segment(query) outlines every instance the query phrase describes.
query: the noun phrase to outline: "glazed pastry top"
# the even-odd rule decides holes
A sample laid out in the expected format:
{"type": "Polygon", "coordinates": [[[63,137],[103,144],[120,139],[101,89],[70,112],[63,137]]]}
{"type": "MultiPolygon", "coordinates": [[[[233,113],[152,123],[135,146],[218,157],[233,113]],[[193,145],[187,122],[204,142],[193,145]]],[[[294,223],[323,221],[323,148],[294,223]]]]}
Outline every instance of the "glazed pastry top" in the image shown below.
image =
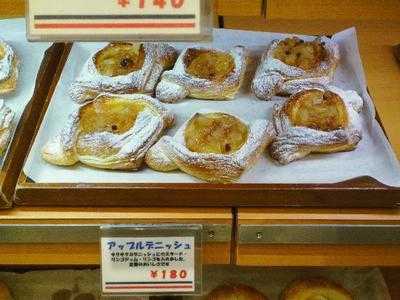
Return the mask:
{"type": "Polygon", "coordinates": [[[184,60],[185,60],[186,72],[191,75],[202,79],[206,79],[211,81],[222,82],[233,72],[235,67],[235,63],[233,58],[230,54],[214,50],[208,51],[201,49],[190,48],[186,53],[184,60]]]}
{"type": "Polygon", "coordinates": [[[349,120],[345,104],[341,98],[336,94],[329,90],[312,89],[298,93],[291,100],[287,102],[284,108],[283,108],[294,126],[301,126],[323,131],[330,131],[347,128],[349,120]]]}
{"type": "Polygon", "coordinates": [[[143,44],[119,43],[111,43],[97,53],[94,57],[94,63],[98,71],[101,75],[113,77],[117,76],[126,75],[142,68],[144,63],[145,56],[145,52],[143,44]]]}
{"type": "Polygon", "coordinates": [[[325,42],[319,40],[307,41],[302,40],[297,37],[288,38],[279,42],[276,47],[273,53],[273,57],[283,62],[288,65],[300,68],[304,70],[310,70],[315,68],[319,66],[322,61],[326,60],[327,56],[327,50],[324,48],[325,42]]]}
{"type": "Polygon", "coordinates": [[[238,119],[235,117],[227,114],[215,113],[202,114],[198,113],[189,121],[185,130],[185,140],[186,146],[191,152],[205,153],[226,154],[230,154],[239,150],[245,143],[248,137],[248,127],[238,119]]]}

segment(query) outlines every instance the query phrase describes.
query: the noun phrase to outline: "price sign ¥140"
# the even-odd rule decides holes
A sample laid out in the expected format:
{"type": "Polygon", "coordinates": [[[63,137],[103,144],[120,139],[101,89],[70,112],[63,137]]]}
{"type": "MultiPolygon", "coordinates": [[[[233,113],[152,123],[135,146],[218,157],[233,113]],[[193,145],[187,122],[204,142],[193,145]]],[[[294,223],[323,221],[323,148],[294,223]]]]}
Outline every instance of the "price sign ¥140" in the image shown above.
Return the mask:
{"type": "Polygon", "coordinates": [[[189,230],[185,236],[181,234],[186,229],[181,229],[180,235],[174,236],[176,228],[172,228],[170,232],[164,227],[160,228],[158,235],[165,235],[157,237],[154,228],[137,230],[139,228],[107,228],[101,239],[102,267],[102,290],[105,295],[118,294],[134,295],[139,294],[193,294],[199,292],[199,270],[201,270],[201,261],[199,261],[199,243],[200,231],[189,230]],[[143,236],[147,230],[149,236],[143,236]],[[130,236],[120,236],[127,235],[128,231],[130,236]]]}
{"type": "Polygon", "coordinates": [[[50,39],[63,40],[91,40],[140,39],[163,39],[163,36],[177,39],[181,36],[201,36],[204,32],[205,20],[210,18],[204,16],[205,7],[212,7],[207,4],[208,0],[93,0],[86,1],[80,0],[57,1],[50,0],[28,0],[28,7],[27,21],[28,29],[28,39],[33,40],[46,40],[50,39]]]}

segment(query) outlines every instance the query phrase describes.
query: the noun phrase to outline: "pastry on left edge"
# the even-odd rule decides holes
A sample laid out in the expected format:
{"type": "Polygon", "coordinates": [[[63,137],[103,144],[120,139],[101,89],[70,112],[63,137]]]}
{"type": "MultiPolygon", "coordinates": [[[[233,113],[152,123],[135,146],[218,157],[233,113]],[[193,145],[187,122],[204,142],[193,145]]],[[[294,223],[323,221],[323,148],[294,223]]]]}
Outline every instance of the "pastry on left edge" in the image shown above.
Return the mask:
{"type": "Polygon", "coordinates": [[[47,143],[42,150],[42,157],[50,163],[63,166],[70,166],[79,162],[94,167],[105,169],[134,170],[139,169],[147,151],[160,137],[166,129],[171,127],[174,122],[174,115],[167,110],[159,101],[149,96],[141,94],[125,95],[101,94],[94,100],[78,108],[70,117],[68,123],[62,131],[47,143]]]}
{"type": "Polygon", "coordinates": [[[78,78],[72,85],[70,89],[70,94],[74,101],[81,103],[92,100],[100,94],[104,92],[118,94],[127,94],[136,93],[153,94],[155,86],[164,70],[172,68],[176,60],[177,56],[176,50],[170,45],[163,43],[143,43],[115,42],[109,44],[105,47],[92,55],[85,64],[78,78]]]}
{"type": "Polygon", "coordinates": [[[12,47],[2,40],[0,38],[0,94],[7,94],[12,92],[16,89],[19,73],[19,59],[16,54],[12,47]]]}
{"type": "Polygon", "coordinates": [[[208,182],[219,183],[227,183],[237,181],[243,173],[254,165],[274,136],[273,126],[266,120],[260,119],[254,120],[249,124],[233,115],[222,112],[210,112],[195,113],[178,131],[174,137],[164,136],[150,149],[146,156],[146,164],[154,170],[163,172],[179,170],[208,182]]]}
{"type": "Polygon", "coordinates": [[[267,297],[257,290],[249,286],[241,284],[232,284],[228,285],[222,285],[216,288],[208,295],[207,300],[268,300],[267,297]]]}
{"type": "Polygon", "coordinates": [[[14,117],[14,112],[4,104],[4,100],[0,100],[0,155],[2,155],[6,150],[9,143],[11,134],[12,126],[12,121],[14,117]]]}

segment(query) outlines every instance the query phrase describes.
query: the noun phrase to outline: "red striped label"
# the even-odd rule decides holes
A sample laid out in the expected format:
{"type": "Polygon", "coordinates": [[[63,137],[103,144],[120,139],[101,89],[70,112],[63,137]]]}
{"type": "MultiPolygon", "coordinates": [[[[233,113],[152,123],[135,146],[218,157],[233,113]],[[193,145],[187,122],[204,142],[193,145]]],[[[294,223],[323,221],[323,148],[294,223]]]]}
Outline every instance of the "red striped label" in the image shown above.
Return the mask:
{"type": "Polygon", "coordinates": [[[36,29],[88,29],[111,28],[142,28],[140,29],[153,28],[195,28],[195,23],[36,23],[35,26],[36,29]]]}
{"type": "Polygon", "coordinates": [[[105,289],[192,289],[193,287],[193,285],[150,285],[152,286],[144,285],[136,285],[134,286],[106,286],[105,289]]]}

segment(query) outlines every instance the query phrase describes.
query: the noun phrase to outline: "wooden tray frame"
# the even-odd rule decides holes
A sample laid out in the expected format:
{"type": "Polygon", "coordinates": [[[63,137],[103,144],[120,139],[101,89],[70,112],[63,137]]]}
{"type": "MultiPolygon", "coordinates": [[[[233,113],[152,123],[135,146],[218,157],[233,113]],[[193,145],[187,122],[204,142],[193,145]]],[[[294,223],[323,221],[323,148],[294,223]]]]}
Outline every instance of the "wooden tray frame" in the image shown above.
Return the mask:
{"type": "MultiPolygon", "coordinates": [[[[42,206],[123,206],[146,207],[152,206],[165,207],[198,207],[202,206],[219,207],[244,207],[248,206],[271,207],[319,207],[342,208],[385,208],[400,207],[400,188],[389,187],[370,177],[362,177],[335,184],[212,184],[205,183],[197,184],[162,184],[152,183],[130,184],[89,184],[85,183],[71,184],[58,184],[36,183],[30,179],[21,171],[16,188],[15,203],[19,205],[42,206]]],[[[48,106],[70,51],[72,45],[68,45],[65,49],[42,111],[40,122],[36,125],[35,137],[48,106]]]]}
{"type": "Polygon", "coordinates": [[[18,177],[22,168],[29,146],[34,135],[35,126],[42,110],[43,104],[46,98],[54,72],[58,64],[60,56],[65,45],[58,43],[53,45],[46,51],[38,72],[33,96],[25,108],[9,146],[8,152],[6,154],[0,174],[0,208],[7,208],[12,206],[14,191],[18,177]]]}

